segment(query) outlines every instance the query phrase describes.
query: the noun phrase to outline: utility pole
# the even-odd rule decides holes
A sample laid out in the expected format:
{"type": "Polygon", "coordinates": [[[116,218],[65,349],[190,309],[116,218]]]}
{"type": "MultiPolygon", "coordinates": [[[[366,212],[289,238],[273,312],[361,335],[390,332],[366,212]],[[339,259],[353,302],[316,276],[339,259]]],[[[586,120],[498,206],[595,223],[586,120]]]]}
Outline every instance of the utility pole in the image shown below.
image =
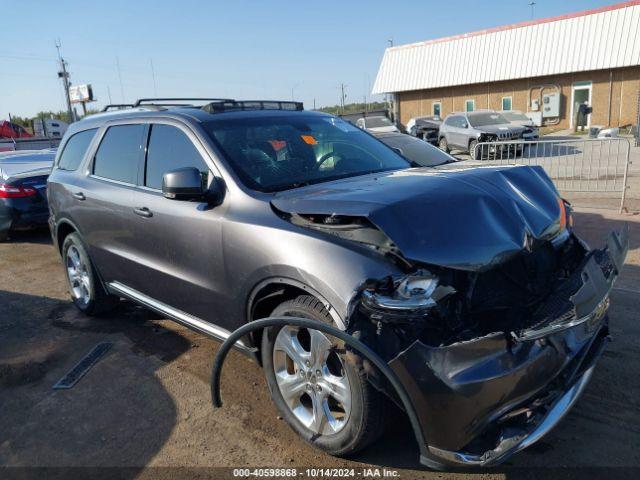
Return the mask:
{"type": "Polygon", "coordinates": [[[536,3],[535,1],[530,1],[528,5],[531,7],[531,20],[535,19],[534,18],[534,10],[536,3]]]}
{"type": "Polygon", "coordinates": [[[346,96],[345,89],[346,85],[343,83],[340,84],[341,92],[341,111],[343,115],[345,112],[345,102],[346,96]]]}
{"type": "Polygon", "coordinates": [[[54,42],[57,50],[60,67],[60,71],[58,73],[58,77],[62,79],[66,102],[67,106],[67,110],[70,122],[74,122],[75,120],[74,114],[72,109],[71,104],[69,93],[70,82],[69,79],[69,74],[66,69],[67,65],[66,61],[61,57],[60,51],[61,43],[59,39],[54,42]]]}

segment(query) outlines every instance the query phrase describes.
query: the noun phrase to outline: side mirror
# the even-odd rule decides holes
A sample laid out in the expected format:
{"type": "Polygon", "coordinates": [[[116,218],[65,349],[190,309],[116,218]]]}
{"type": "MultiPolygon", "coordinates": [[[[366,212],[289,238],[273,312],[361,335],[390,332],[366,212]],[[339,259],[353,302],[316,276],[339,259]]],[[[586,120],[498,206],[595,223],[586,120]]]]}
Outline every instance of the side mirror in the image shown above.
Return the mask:
{"type": "Polygon", "coordinates": [[[462,124],[462,128],[466,128],[464,129],[468,128],[468,124],[467,123],[463,123],[465,124],[462,124]]]}
{"type": "Polygon", "coordinates": [[[203,184],[201,172],[196,167],[187,167],[168,171],[163,174],[162,191],[165,198],[179,200],[183,200],[200,199],[204,197],[206,192],[203,184]]]}

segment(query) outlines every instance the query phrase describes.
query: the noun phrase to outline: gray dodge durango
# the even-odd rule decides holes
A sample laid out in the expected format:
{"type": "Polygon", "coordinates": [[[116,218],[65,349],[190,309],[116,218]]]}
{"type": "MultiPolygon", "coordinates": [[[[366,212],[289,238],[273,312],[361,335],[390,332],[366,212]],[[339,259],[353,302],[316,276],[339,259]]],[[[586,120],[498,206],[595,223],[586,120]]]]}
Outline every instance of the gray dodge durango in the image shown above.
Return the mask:
{"type": "Polygon", "coordinates": [[[379,438],[389,417],[408,410],[417,430],[422,463],[433,468],[495,465],[541,438],[559,422],[587,385],[608,337],[609,292],[623,265],[628,247],[627,229],[610,235],[602,249],[591,250],[573,231],[572,212],[542,168],[522,166],[429,168],[417,165],[366,132],[334,116],[303,110],[301,103],[219,99],[145,99],[120,110],[93,115],[72,125],[63,137],[48,184],[51,233],[62,258],[73,303],[87,315],[104,314],[124,297],[222,342],[250,322],[272,317],[313,320],[304,325],[329,325],[346,337],[340,340],[323,330],[281,323],[243,336],[234,346],[261,363],[270,393],[282,416],[304,440],[334,455],[351,455],[379,438]],[[351,347],[350,337],[367,346],[369,355],[351,347]],[[394,375],[380,375],[377,360],[394,375]]]}

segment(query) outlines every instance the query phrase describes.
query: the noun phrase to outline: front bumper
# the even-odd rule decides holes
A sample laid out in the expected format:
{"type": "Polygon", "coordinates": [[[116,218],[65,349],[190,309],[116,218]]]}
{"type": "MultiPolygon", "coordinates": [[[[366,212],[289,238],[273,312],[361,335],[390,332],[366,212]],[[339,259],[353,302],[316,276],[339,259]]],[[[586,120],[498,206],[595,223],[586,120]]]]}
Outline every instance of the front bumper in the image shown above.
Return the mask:
{"type": "Polygon", "coordinates": [[[487,336],[442,347],[431,347],[417,341],[390,361],[389,365],[401,380],[415,408],[426,445],[421,446],[421,462],[433,468],[445,468],[451,466],[490,466],[500,463],[516,452],[534,443],[552,429],[569,410],[586,386],[608,337],[608,319],[606,314],[611,288],[624,262],[628,247],[628,230],[625,226],[620,235],[612,234],[605,249],[591,252],[575,275],[581,284],[570,298],[573,308],[571,316],[563,315],[516,334],[495,333],[487,336]]]}

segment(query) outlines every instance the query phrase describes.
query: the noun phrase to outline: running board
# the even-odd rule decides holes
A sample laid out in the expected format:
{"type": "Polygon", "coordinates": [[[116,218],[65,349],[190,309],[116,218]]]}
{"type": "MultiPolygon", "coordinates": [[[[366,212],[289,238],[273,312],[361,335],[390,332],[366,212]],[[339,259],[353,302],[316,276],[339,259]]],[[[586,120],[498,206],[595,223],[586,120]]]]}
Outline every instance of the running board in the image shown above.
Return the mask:
{"type": "MultiPolygon", "coordinates": [[[[110,293],[125,297],[175,321],[189,328],[219,341],[223,342],[232,334],[227,330],[211,324],[196,317],[170,306],[116,281],[107,283],[110,293]]],[[[248,346],[239,339],[234,345],[235,348],[248,355],[253,358],[256,353],[256,349],[248,346]]]]}

